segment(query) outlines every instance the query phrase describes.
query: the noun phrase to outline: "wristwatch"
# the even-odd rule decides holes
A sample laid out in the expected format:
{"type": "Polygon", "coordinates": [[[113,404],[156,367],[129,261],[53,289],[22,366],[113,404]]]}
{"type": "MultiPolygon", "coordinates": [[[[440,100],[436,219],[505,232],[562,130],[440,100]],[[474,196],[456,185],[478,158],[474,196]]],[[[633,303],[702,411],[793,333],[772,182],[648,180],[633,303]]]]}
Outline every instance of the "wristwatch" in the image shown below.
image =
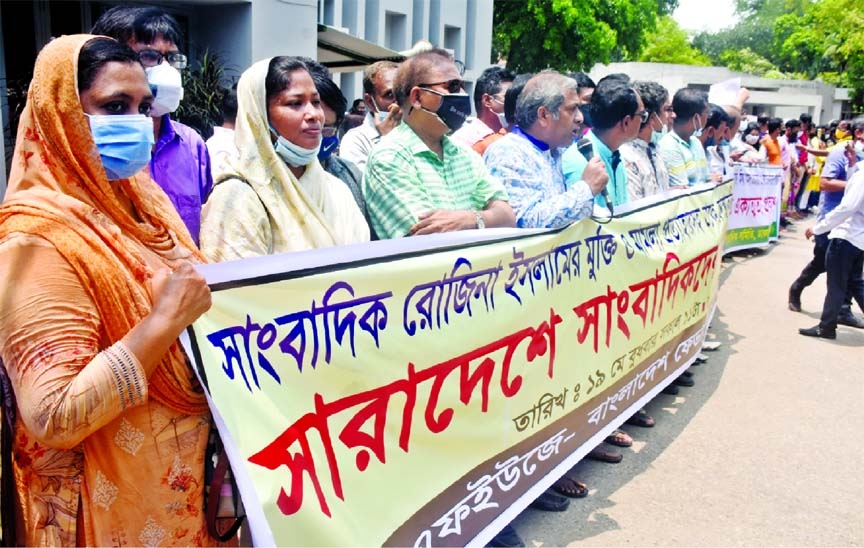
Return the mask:
{"type": "Polygon", "coordinates": [[[474,213],[476,220],[476,228],[479,229],[484,229],[485,227],[485,222],[481,211],[474,211],[474,213]]]}

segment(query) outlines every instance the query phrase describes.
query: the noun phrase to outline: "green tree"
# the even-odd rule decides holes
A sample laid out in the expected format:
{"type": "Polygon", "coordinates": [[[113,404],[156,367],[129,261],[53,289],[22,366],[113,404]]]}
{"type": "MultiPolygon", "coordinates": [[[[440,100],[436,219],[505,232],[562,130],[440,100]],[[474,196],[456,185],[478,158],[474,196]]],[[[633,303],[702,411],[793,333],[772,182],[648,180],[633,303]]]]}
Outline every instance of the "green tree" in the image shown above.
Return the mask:
{"type": "Polygon", "coordinates": [[[649,62],[706,66],[711,66],[711,59],[690,45],[687,34],[672,17],[667,15],[660,18],[656,30],[648,35],[647,45],[640,56],[639,61],[649,62]]]}
{"type": "Polygon", "coordinates": [[[517,71],[535,71],[550,67],[565,71],[589,69],[594,63],[636,58],[644,45],[647,34],[655,28],[658,16],[670,13],[677,5],[677,0],[496,0],[494,6],[493,29],[493,55],[507,59],[508,67],[517,71]]]}
{"type": "Polygon", "coordinates": [[[852,100],[854,108],[864,108],[864,4],[858,0],[819,0],[809,4],[801,17],[786,16],[778,18],[775,29],[775,45],[782,68],[804,73],[808,78],[821,78],[832,83],[853,88],[852,100]]]}
{"type": "Polygon", "coordinates": [[[739,22],[732,27],[715,33],[703,32],[696,35],[693,41],[695,47],[720,64],[720,55],[729,50],[738,50],[746,48],[757,55],[776,65],[775,57],[774,24],[777,19],[786,16],[797,17],[803,14],[807,6],[811,4],[813,0],[736,0],[736,12],[739,22]]]}
{"type": "Polygon", "coordinates": [[[748,48],[744,48],[739,50],[728,50],[720,54],[719,59],[721,64],[734,71],[746,73],[764,77],[784,79],[788,77],[777,69],[777,67],[767,59],[754,52],[748,48]]]}

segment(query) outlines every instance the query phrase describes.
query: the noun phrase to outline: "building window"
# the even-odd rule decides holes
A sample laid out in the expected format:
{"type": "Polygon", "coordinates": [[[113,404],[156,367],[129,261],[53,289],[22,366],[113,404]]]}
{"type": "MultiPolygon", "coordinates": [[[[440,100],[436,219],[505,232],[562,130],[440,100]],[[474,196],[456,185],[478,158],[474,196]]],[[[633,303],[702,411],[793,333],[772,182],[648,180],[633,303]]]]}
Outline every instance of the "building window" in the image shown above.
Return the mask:
{"type": "Polygon", "coordinates": [[[387,48],[397,51],[407,49],[407,18],[405,14],[389,12],[385,12],[385,43],[387,48]]]}
{"type": "Polygon", "coordinates": [[[445,25],[444,30],[444,48],[450,50],[454,53],[454,57],[461,60],[464,59],[464,53],[462,49],[462,30],[460,27],[456,27],[445,25]]]}

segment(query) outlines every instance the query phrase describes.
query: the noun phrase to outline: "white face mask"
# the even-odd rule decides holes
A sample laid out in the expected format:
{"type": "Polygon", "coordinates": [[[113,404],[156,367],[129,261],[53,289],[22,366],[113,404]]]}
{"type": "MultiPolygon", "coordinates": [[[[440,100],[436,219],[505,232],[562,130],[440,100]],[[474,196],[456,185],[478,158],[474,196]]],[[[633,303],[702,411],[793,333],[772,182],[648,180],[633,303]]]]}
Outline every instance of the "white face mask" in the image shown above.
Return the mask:
{"type": "Polygon", "coordinates": [[[277,154],[289,165],[293,167],[300,167],[309,165],[316,159],[320,148],[320,143],[314,148],[309,149],[301,147],[279,135],[277,131],[271,125],[271,130],[278,136],[274,148],[277,154]]]}
{"type": "Polygon", "coordinates": [[[151,117],[160,117],[168,113],[176,111],[183,97],[182,77],[179,71],[167,63],[164,62],[154,67],[145,68],[145,70],[149,84],[154,95],[154,100],[150,113],[151,117]]]}
{"type": "Polygon", "coordinates": [[[498,118],[501,127],[506,129],[510,126],[507,120],[504,112],[500,112],[502,113],[495,113],[498,118]]]}
{"type": "Polygon", "coordinates": [[[746,142],[751,145],[755,145],[759,140],[759,135],[749,134],[744,138],[746,142]]]}

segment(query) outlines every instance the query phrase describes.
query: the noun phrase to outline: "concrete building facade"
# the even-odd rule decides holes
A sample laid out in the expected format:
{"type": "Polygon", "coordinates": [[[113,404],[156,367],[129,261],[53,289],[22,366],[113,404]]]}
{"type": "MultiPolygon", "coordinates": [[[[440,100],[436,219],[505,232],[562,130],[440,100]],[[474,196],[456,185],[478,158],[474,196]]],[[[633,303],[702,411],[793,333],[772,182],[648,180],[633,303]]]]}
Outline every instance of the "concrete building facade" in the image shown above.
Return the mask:
{"type": "MultiPolygon", "coordinates": [[[[227,77],[236,79],[254,61],[278,55],[297,55],[318,58],[319,23],[334,27],[353,36],[396,51],[407,50],[421,39],[450,50],[466,67],[465,77],[470,91],[470,83],[490,64],[492,28],[493,0],[254,0],[110,1],[69,0],[60,1],[34,0],[30,2],[0,2],[0,93],[0,118],[4,123],[4,143],[8,158],[16,135],[11,134],[10,121],[15,110],[24,104],[19,99],[29,80],[37,52],[54,36],[87,32],[101,13],[117,4],[159,5],[176,17],[183,28],[186,41],[181,47],[193,60],[205,50],[217,54],[225,66],[227,77]]],[[[335,79],[349,101],[362,96],[362,72],[335,73],[335,79]]],[[[5,189],[5,170],[0,170],[0,197],[5,189]]]]}
{"type": "Polygon", "coordinates": [[[629,63],[596,64],[588,74],[596,81],[608,74],[625,73],[635,80],[647,80],[659,82],[673,94],[680,88],[691,87],[707,90],[713,84],[734,78],[741,78],[742,86],[750,90],[750,97],[745,107],[746,113],[756,115],[765,113],[785,119],[796,118],[803,113],[810,113],[815,124],[826,124],[833,119],[840,119],[850,115],[848,89],[836,87],[816,81],[768,79],[732,71],[723,67],[707,67],[654,63],[633,62],[629,63]]]}

